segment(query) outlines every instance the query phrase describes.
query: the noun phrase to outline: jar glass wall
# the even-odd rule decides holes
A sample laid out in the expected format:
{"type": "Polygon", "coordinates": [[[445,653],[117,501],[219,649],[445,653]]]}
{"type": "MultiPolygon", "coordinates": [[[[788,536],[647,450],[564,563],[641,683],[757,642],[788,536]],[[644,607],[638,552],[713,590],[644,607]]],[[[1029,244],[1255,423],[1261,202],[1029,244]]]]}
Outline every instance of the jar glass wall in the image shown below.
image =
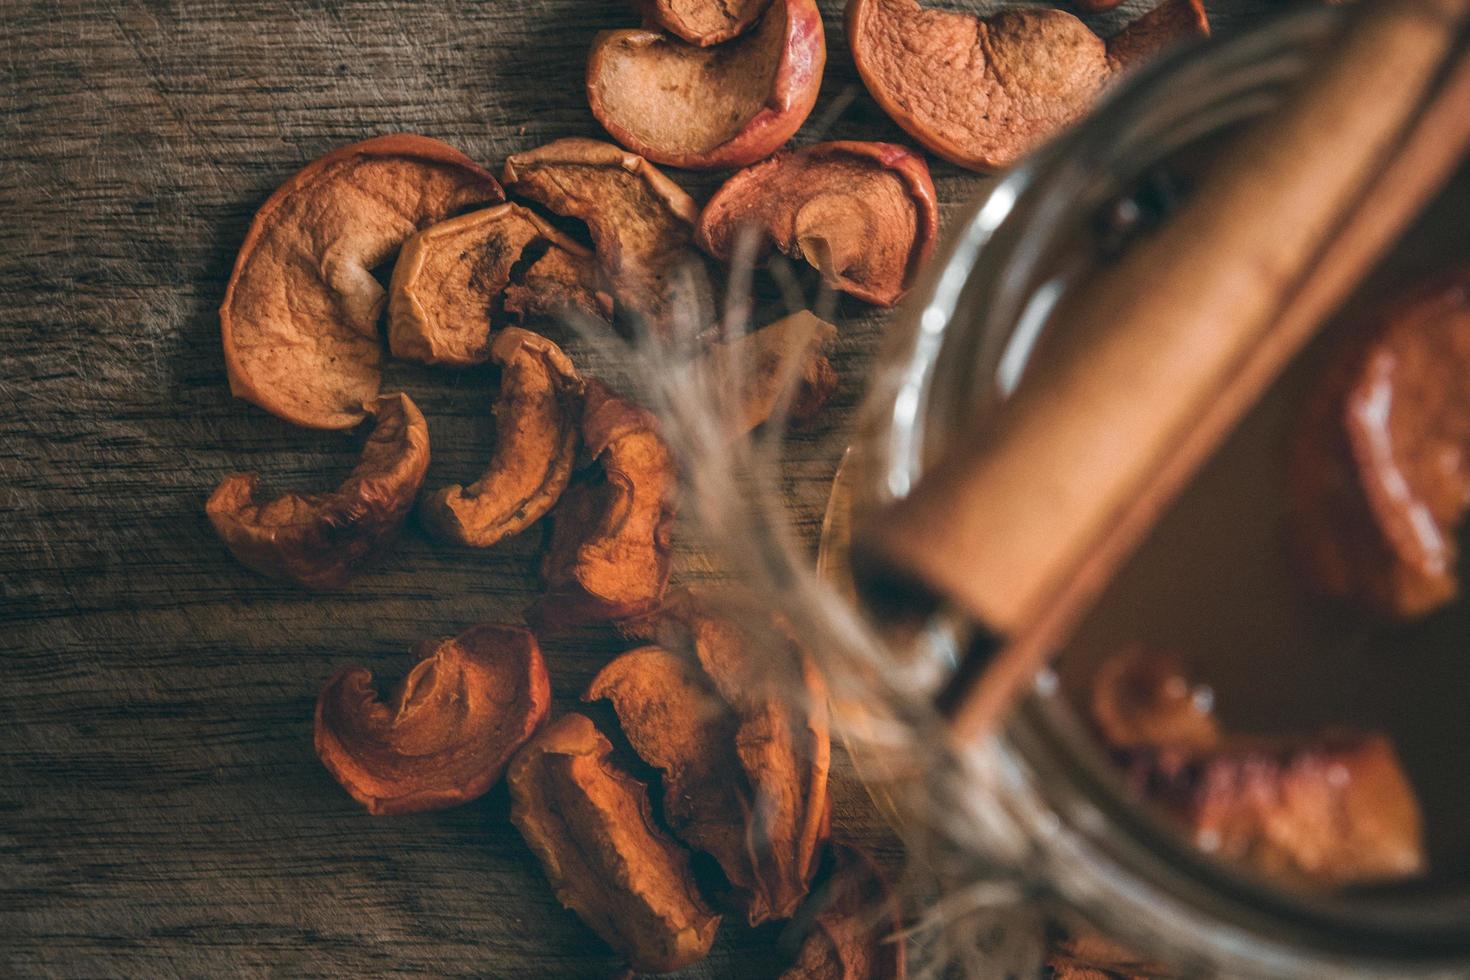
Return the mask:
{"type": "MultiPolygon", "coordinates": [[[[1283,517],[1260,490],[1280,480],[1281,441],[1303,373],[1312,370],[1310,351],[1211,463],[1107,596],[987,751],[988,792],[1005,797],[987,816],[988,832],[963,839],[1023,866],[1027,881],[1058,896],[1111,933],[1165,954],[1180,967],[1264,977],[1463,975],[1470,970],[1470,881],[1459,832],[1470,812],[1457,776],[1466,759],[1452,747],[1460,713],[1433,689],[1463,690],[1469,668],[1379,685],[1373,675],[1394,673],[1388,642],[1415,644],[1422,667],[1438,670],[1452,657],[1458,617],[1413,634],[1369,642],[1375,627],[1293,599],[1288,560],[1276,546],[1283,517]],[[1079,716],[1080,695],[1100,657],[1131,633],[1144,638],[1201,642],[1204,656],[1245,649],[1222,674],[1241,714],[1293,724],[1370,720],[1409,744],[1405,759],[1427,809],[1432,873],[1426,880],[1332,892],[1286,887],[1209,858],[1133,798],[1079,716]],[[1250,585],[1210,589],[1209,575],[1223,575],[1250,585]],[[1265,670],[1279,679],[1260,685],[1265,670]]],[[[1090,119],[1002,179],[948,235],[948,247],[912,297],[873,384],[860,438],[837,483],[824,552],[827,567],[840,569],[846,513],[905,495],[924,471],[958,441],[975,440],[1021,377],[1036,345],[1066,340],[1047,335],[1048,316],[1071,287],[1166,215],[1221,139],[1275,105],[1333,33],[1338,14],[1311,9],[1290,14],[1250,34],[1164,59],[1118,90],[1090,119]]],[[[919,633],[905,655],[942,675],[964,644],[963,627],[940,620],[919,633]]],[[[913,817],[879,759],[867,757],[880,802],[900,821],[913,817]]],[[[1389,278],[1418,264],[1411,255],[1389,278]]]]}

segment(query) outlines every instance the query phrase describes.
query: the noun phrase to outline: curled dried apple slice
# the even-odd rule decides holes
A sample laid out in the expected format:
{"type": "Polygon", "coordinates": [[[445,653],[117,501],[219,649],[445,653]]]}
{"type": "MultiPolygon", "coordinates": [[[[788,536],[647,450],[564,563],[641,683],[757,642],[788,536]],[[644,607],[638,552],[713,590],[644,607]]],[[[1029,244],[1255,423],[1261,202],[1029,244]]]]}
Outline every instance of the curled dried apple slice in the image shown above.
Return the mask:
{"type": "Polygon", "coordinates": [[[472,365],[489,359],[492,330],[506,314],[559,316],[570,311],[606,318],[612,316],[608,299],[598,296],[596,270],[591,251],[568,238],[526,208],[505,203],[438,223],[416,234],[404,244],[394,268],[389,299],[389,344],[394,357],[433,364],[472,365]],[[524,292],[514,300],[509,291],[519,285],[524,292]]]}
{"type": "Polygon", "coordinates": [[[428,430],[423,415],[405,393],[378,397],[367,409],[376,420],[356,468],[334,492],[318,494],[288,493],[261,504],[256,498],[258,473],[237,473],[226,476],[208,500],[205,511],[220,538],[241,563],[266,575],[286,579],[312,589],[342,586],[356,570],[380,555],[394,540],[424,479],[430,456],[428,430]]]}
{"type": "Polygon", "coordinates": [[[703,210],[697,230],[697,243],[717,259],[728,261],[741,232],[755,233],[763,243],[814,266],[830,286],[870,303],[890,307],[901,298],[932,251],[939,223],[934,187],[922,157],[893,143],[849,142],[822,143],[768,160],[733,175],[714,195],[703,210]]]}
{"type": "Polygon", "coordinates": [[[861,78],[878,105],[916,140],[941,157],[969,169],[992,170],[1006,167],[1035,145],[1082,116],[1110,73],[1104,42],[1074,15],[1055,9],[1018,9],[983,18],[971,14],[922,8],[916,0],[849,0],[846,10],[848,40],[861,78]]]}
{"type": "Polygon", "coordinates": [[[382,352],[377,325],[387,294],[372,272],[417,231],[470,206],[504,199],[494,177],[449,145],[418,135],[394,134],[343,147],[307,165],[273,193],[257,213],[241,247],[220,312],[221,333],[231,392],[292,423],[320,429],[350,428],[364,419],[363,405],[378,395],[382,352]]]}
{"type": "Polygon", "coordinates": [[[671,557],[670,533],[676,510],[677,479],[671,452],[659,434],[656,421],[650,412],[616,395],[598,381],[587,382],[582,425],[583,440],[599,464],[591,475],[569,487],[552,516],[552,535],[541,568],[547,591],[529,612],[535,622],[549,626],[566,626],[594,620],[616,620],[648,614],[660,606],[667,588],[671,557]]]}
{"type": "Polygon", "coordinates": [[[612,762],[612,745],[585,715],[571,713],[556,720],[525,747],[512,763],[509,781],[512,798],[511,819],[539,859],[560,902],[575,912],[636,971],[659,973],[680,969],[706,956],[720,922],[701,898],[690,869],[688,853],[655,824],[646,787],[612,762]]]}
{"type": "Polygon", "coordinates": [[[525,744],[546,717],[550,701],[549,680],[537,641],[521,627],[481,624],[454,638],[427,645],[422,657],[387,704],[379,699],[369,671],[359,667],[344,668],[326,683],[316,704],[315,746],[322,763],[350,794],[376,816],[442,809],[478,798],[499,780],[516,751],[525,744]]]}
{"type": "Polygon", "coordinates": [[[626,623],[627,634],[653,640],[667,650],[688,651],[736,718],[735,749],[750,801],[745,816],[746,853],[755,880],[744,899],[750,924],[790,917],[806,896],[830,830],[831,803],[827,788],[831,757],[828,702],[824,680],[794,639],[787,625],[746,595],[734,592],[708,594],[679,589],[654,614],[626,623]]]}
{"type": "Polygon", "coordinates": [[[872,97],[895,122],[932,152],[962,167],[983,172],[1003,169],[1082,116],[1113,74],[1138,64],[1180,38],[1208,35],[1208,23],[1200,0],[1169,0],[1105,43],[1076,17],[1061,10],[1028,8],[1004,11],[987,17],[922,7],[917,0],[847,0],[846,33],[858,72],[872,97]]]}
{"type": "Polygon", "coordinates": [[[820,857],[820,846],[830,833],[830,799],[828,795],[830,744],[826,690],[821,677],[782,627],[751,609],[744,625],[728,615],[710,613],[708,604],[697,600],[674,614],[683,618],[700,665],[737,716],[736,751],[750,786],[753,804],[747,827],[747,845],[757,877],[747,912],[751,924],[790,917],[807,894],[820,857]]]}
{"type": "Polygon", "coordinates": [[[655,162],[691,169],[743,166],[771,154],[801,127],[815,103],[825,63],[825,43],[822,22],[815,0],[773,0],[753,30],[716,47],[698,47],[661,32],[640,29],[602,32],[594,42],[587,69],[587,93],[594,115],[617,141],[655,162]]]}
{"type": "Polygon", "coordinates": [[[736,718],[693,660],[651,645],[622,654],[597,673],[583,699],[611,701],[625,736],[641,759],[662,772],[664,817],[673,833],[693,849],[713,856],[733,888],[748,897],[758,886],[747,843],[746,826],[752,803],[736,752],[736,718]]]}
{"type": "Polygon", "coordinates": [[[704,329],[713,318],[713,300],[707,272],[691,244],[698,208],[687,194],[646,160],[606,142],[569,137],[507,159],[503,179],[514,194],[535,201],[556,214],[585,221],[595,246],[597,257],[620,307],[656,333],[666,333],[682,322],[695,331],[704,329]]]}
{"type": "Polygon", "coordinates": [[[579,435],[583,382],[570,360],[551,340],[518,328],[506,328],[497,335],[489,356],[502,367],[501,389],[495,407],[497,438],[496,451],[485,473],[470,486],[453,485],[438,490],[423,503],[421,511],[425,525],[436,534],[466,545],[486,547],[524,530],[547,513],[560,497],[571,476],[579,435]]]}

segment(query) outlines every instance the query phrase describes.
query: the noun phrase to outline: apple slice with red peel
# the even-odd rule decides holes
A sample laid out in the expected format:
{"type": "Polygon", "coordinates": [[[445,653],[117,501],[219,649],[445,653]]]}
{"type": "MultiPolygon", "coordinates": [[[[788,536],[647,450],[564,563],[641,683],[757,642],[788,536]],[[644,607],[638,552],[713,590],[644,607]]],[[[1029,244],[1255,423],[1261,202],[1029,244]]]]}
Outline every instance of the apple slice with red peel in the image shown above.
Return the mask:
{"type": "Polygon", "coordinates": [[[920,156],[903,147],[887,143],[844,141],[819,144],[762,162],[732,176],[705,206],[696,233],[697,243],[716,258],[727,262],[743,230],[751,230],[780,252],[805,260],[818,269],[829,285],[875,305],[892,306],[904,295],[933,247],[939,223],[935,192],[928,168],[920,156]]]}
{"type": "Polygon", "coordinates": [[[217,534],[239,561],[260,573],[314,589],[338,588],[391,547],[423,482],[430,459],[429,431],[423,415],[406,393],[381,396],[362,408],[376,420],[355,468],[336,490],[323,493],[289,492],[265,501],[258,497],[259,475],[252,472],[230,474],[220,483],[206,503],[206,513],[217,534]]]}
{"type": "Polygon", "coordinates": [[[618,620],[646,616],[658,609],[665,598],[671,567],[671,532],[677,508],[677,475],[673,454],[659,434],[657,421],[651,412],[618,395],[594,378],[586,383],[582,425],[583,442],[599,466],[567,489],[551,516],[552,528],[542,562],[542,574],[547,590],[528,612],[528,620],[539,628],[555,630],[591,622],[618,620]]]}
{"type": "Polygon", "coordinates": [[[388,294],[371,271],[392,257],[408,237],[469,207],[504,200],[496,179],[458,150],[437,140],[411,134],[392,134],[343,147],[312,162],[278,188],[258,211],[240,249],[220,312],[221,334],[231,393],[297,425],[323,429],[350,429],[363,420],[380,387],[382,352],[377,323],[388,294]]]}
{"type": "Polygon", "coordinates": [[[591,250],[568,238],[533,212],[516,204],[509,203],[471,212],[431,226],[404,243],[392,274],[389,304],[389,346],[394,357],[423,363],[470,366],[490,359],[494,332],[506,320],[579,314],[591,318],[612,319],[611,299],[598,289],[599,276],[591,250]],[[555,282],[536,272],[556,269],[560,275],[555,282]]]}
{"type": "MultiPolygon", "coordinates": [[[[622,312],[637,319],[657,336],[668,336],[678,328],[704,329],[714,317],[713,295],[702,258],[691,246],[698,207],[686,192],[645,159],[606,142],[580,138],[566,138],[507,158],[503,180],[514,195],[536,202],[557,215],[584,222],[595,247],[597,259],[622,312]]],[[[507,305],[521,302],[518,296],[507,295],[507,305]]],[[[534,267],[527,274],[528,286],[538,270],[534,267]]]]}
{"type": "Polygon", "coordinates": [[[825,62],[825,41],[820,13],[814,0],[774,0],[754,28],[733,40],[710,47],[699,47],[662,32],[642,29],[602,32],[594,42],[587,69],[587,94],[594,114],[616,141],[652,161],[691,170],[744,166],[770,155],[797,132],[815,104],[825,62]]]}
{"type": "Polygon", "coordinates": [[[1106,43],[1076,16],[1060,10],[1032,8],[1008,10],[989,17],[923,7],[915,0],[849,0],[846,10],[846,33],[859,75],[878,106],[925,148],[957,165],[977,171],[1002,170],[1083,116],[1109,81],[1180,39],[1209,34],[1208,22],[1199,0],[1167,0],[1106,43]]]}
{"type": "Polygon", "coordinates": [[[924,8],[915,0],[849,0],[846,10],[847,35],[858,73],[879,107],[927,149],[959,166],[982,171],[1002,169],[1086,112],[1110,73],[1105,43],[1074,15],[1056,9],[1012,9],[990,17],[924,8]]]}
{"type": "Polygon", "coordinates": [[[535,636],[521,627],[488,623],[475,626],[454,638],[420,644],[420,660],[387,701],[381,700],[369,671],[360,667],[342,668],[323,687],[315,709],[314,740],[318,758],[350,795],[376,816],[432,811],[465,803],[484,795],[500,778],[519,749],[530,740],[548,714],[551,696],[549,677],[535,636]]]}
{"type": "Polygon", "coordinates": [[[430,531],[446,539],[474,547],[487,547],[521,532],[543,517],[556,503],[570,480],[578,444],[583,382],[569,358],[549,339],[519,328],[502,329],[491,346],[491,358],[502,370],[499,395],[494,410],[497,434],[495,454],[481,477],[468,486],[454,484],[435,491],[420,504],[421,520],[430,531]]]}

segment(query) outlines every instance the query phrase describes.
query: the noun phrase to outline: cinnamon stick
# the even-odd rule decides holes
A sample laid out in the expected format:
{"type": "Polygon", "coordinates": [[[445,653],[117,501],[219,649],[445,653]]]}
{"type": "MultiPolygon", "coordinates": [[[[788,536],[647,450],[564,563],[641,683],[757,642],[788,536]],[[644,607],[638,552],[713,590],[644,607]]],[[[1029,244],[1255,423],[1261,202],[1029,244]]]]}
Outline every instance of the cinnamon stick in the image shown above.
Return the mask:
{"type": "Polygon", "coordinates": [[[1470,0],[1376,0],[1359,9],[1330,55],[1280,109],[1264,118],[1230,148],[1176,218],[1079,293],[1055,327],[1068,342],[1035,366],[984,443],[942,462],[909,496],[865,522],[854,542],[856,571],[872,590],[897,579],[949,601],[1003,640],[1001,654],[985,665],[969,664],[947,697],[956,733],[964,737],[994,724],[1018,688],[1055,649],[1178,490],[1291,357],[1443,182],[1470,142],[1464,33],[1470,0]]]}

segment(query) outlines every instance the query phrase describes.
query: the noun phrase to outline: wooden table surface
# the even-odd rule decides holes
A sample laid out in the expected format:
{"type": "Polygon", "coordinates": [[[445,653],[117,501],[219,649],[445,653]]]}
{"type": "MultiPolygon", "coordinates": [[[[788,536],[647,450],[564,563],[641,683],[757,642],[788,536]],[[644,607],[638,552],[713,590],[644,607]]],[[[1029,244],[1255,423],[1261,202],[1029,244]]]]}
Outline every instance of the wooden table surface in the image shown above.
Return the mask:
{"type": "MultiPolygon", "coordinates": [[[[337,594],[313,595],[257,577],[234,562],[211,533],[201,505],[216,482],[232,469],[261,469],[274,487],[327,488],[352,466],[356,444],[345,435],[297,430],[228,395],[216,315],[235,252],[254,210],[283,178],[332,147],[386,131],[413,130],[451,141],[494,170],[509,153],[567,135],[599,135],[580,82],[593,32],[635,22],[622,3],[581,0],[423,4],[404,2],[0,2],[0,735],[0,975],[198,975],[450,973],[514,977],[606,977],[617,965],[590,931],[559,906],[511,825],[503,786],[471,806],[416,817],[372,818],[351,802],[313,757],[310,713],[319,685],[337,666],[355,661],[392,680],[407,669],[411,644],[483,620],[516,620],[535,587],[535,534],[485,552],[438,546],[414,528],[389,562],[337,594]]],[[[474,476],[493,442],[490,371],[442,372],[393,365],[385,387],[406,386],[428,414],[435,446],[429,486],[474,476]]],[[[847,300],[840,304],[842,389],[824,421],[792,444],[789,480],[801,529],[814,538],[843,433],[885,318],[847,300]]],[[[841,34],[841,3],[824,1],[830,53],[822,100],[802,136],[906,140],[861,91],[841,34]]],[[[775,976],[774,930],[725,929],[713,955],[689,977],[775,976]]],[[[568,707],[616,645],[595,631],[547,644],[558,708],[568,707]]],[[[881,830],[849,774],[838,773],[837,832],[885,846],[881,830]]],[[[933,164],[947,214],[979,189],[977,177],[933,164]]],[[[699,198],[719,177],[675,174],[699,198]]]]}

